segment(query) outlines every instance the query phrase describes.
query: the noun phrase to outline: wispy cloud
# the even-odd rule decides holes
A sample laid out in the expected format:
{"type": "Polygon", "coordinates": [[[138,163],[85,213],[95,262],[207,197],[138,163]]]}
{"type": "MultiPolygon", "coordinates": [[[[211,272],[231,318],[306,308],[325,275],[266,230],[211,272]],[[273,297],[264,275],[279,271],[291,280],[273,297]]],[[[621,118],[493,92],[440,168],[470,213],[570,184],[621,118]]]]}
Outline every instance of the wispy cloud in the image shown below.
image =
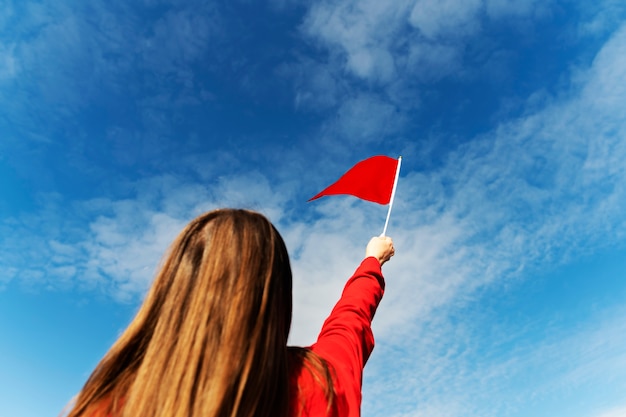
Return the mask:
{"type": "MultiPolygon", "coordinates": [[[[494,328],[487,338],[478,338],[477,315],[468,310],[479,289],[494,288],[543,266],[555,266],[608,246],[622,246],[626,232],[626,86],[626,25],[614,31],[589,65],[581,64],[553,95],[542,91],[527,100],[520,115],[506,120],[454,148],[426,169],[405,169],[401,178],[389,232],[395,238],[398,254],[385,268],[388,290],[376,319],[377,353],[368,367],[364,414],[405,416],[516,415],[526,400],[542,401],[548,392],[563,395],[567,387],[582,387],[609,374],[623,385],[624,350],[621,310],[595,320],[601,327],[566,331],[548,325],[540,328],[551,333],[520,344],[534,324],[494,328]],[[493,392],[508,401],[490,404],[493,392]],[[386,404],[376,400],[381,392],[386,404]]],[[[385,208],[338,197],[303,207],[303,182],[294,180],[294,173],[311,166],[335,168],[340,151],[366,144],[374,148],[382,138],[411,134],[406,115],[419,105],[405,101],[401,89],[451,76],[464,66],[463,48],[488,19],[545,16],[544,2],[446,1],[429,20],[422,18],[433,6],[431,1],[404,1],[385,6],[382,2],[316,2],[310,7],[301,31],[328,50],[329,64],[306,58],[308,69],[283,64],[280,70],[297,84],[296,104],[338,112],[321,123],[332,161],[312,162],[310,154],[284,146],[256,155],[258,171],[242,174],[228,166],[235,165],[239,155],[226,149],[201,155],[176,146],[178,168],[168,165],[173,173],[121,181],[117,195],[69,201],[54,193],[40,194],[39,211],[0,221],[0,280],[38,288],[80,288],[84,291],[101,291],[120,301],[134,302],[144,293],[167,246],[189,218],[217,206],[243,206],[263,211],[278,225],[290,248],[296,280],[293,343],[310,343],[357,262],[370,235],[378,234],[384,220],[385,208]]],[[[54,16],[33,12],[44,24],[30,44],[0,47],[0,75],[14,71],[7,79],[16,92],[21,76],[33,77],[28,85],[44,84],[35,96],[61,105],[52,117],[62,117],[80,106],[90,93],[71,83],[73,92],[62,92],[31,59],[38,52],[49,58],[56,80],[71,82],[73,71],[96,69],[93,76],[127,92],[117,76],[136,59],[157,78],[148,80],[155,93],[137,97],[136,109],[145,126],[111,126],[105,140],[119,143],[118,163],[131,167],[136,159],[124,144],[146,140],[135,152],[149,152],[152,143],[146,138],[172,134],[174,120],[163,105],[171,100],[189,104],[201,96],[184,93],[197,87],[187,70],[211,42],[211,31],[187,9],[175,9],[140,32],[133,31],[132,15],[117,22],[104,4],[96,4],[100,37],[93,45],[76,34],[84,23],[65,10],[54,16]],[[46,52],[44,35],[61,40],[64,45],[46,52]],[[161,90],[159,82],[172,77],[181,90],[161,90]],[[126,39],[134,45],[134,56],[117,48],[126,39]]],[[[25,107],[31,103],[28,93],[20,95],[16,105],[25,107]]],[[[326,170],[310,182],[331,180],[332,171],[326,170]]],[[[405,145],[405,160],[416,158],[412,145],[405,145]]],[[[153,141],[166,153],[176,144],[153,141]]],[[[619,403],[606,417],[621,411],[619,403]]]]}
{"type": "MultiPolygon", "coordinates": [[[[568,335],[559,334],[541,339],[526,347],[507,349],[501,359],[489,357],[502,340],[490,337],[485,340],[496,341],[495,346],[473,346],[480,338],[470,336],[478,327],[453,325],[457,319],[440,318],[466,303],[465,297],[479,287],[500,282],[524,269],[527,275],[539,265],[555,265],[607,245],[622,245],[625,232],[626,187],[624,165],[617,161],[626,157],[623,139],[626,135],[626,92],[619,81],[625,76],[626,27],[622,27],[602,49],[583,78],[566,99],[554,101],[539,111],[503,124],[493,131],[453,152],[439,173],[409,174],[399,186],[400,214],[408,230],[397,232],[399,255],[388,268],[392,289],[396,278],[401,291],[389,291],[385,313],[378,317],[379,333],[391,342],[383,347],[381,356],[398,358],[389,370],[389,360],[372,372],[393,375],[392,380],[373,381],[368,398],[375,399],[381,391],[397,399],[398,415],[423,415],[422,402],[436,415],[492,415],[516,415],[517,410],[547,399],[551,393],[588,388],[587,384],[610,376],[623,385],[623,364],[626,353],[623,348],[623,311],[614,311],[604,327],[587,329],[568,335]],[[496,391],[496,398],[512,397],[497,405],[490,401],[496,391]]],[[[382,414],[384,406],[372,400],[371,408],[382,414]]]]}
{"type": "Polygon", "coordinates": [[[589,17],[581,22],[579,26],[579,33],[584,36],[590,35],[603,37],[609,34],[623,23],[623,16],[626,11],[626,5],[618,0],[604,0],[600,2],[590,3],[581,3],[580,6],[589,17]]]}
{"type": "MultiPolygon", "coordinates": [[[[591,247],[620,243],[626,231],[623,214],[626,204],[625,171],[622,163],[626,150],[623,139],[626,135],[625,113],[626,92],[619,82],[626,74],[623,48],[626,44],[626,28],[622,28],[604,47],[587,73],[587,80],[569,99],[552,103],[536,113],[502,124],[492,132],[461,147],[451,154],[441,170],[424,174],[410,173],[400,185],[398,211],[411,232],[406,232],[407,253],[415,254],[403,266],[401,276],[422,277],[425,285],[436,278],[437,286],[447,283],[453,287],[482,285],[522,268],[532,268],[535,263],[558,262],[591,247]],[[433,237],[444,244],[435,257],[449,267],[443,275],[440,267],[420,268],[418,273],[411,273],[411,264],[433,250],[426,251],[419,239],[430,241],[433,237]]],[[[410,310],[411,306],[435,303],[438,298],[429,297],[419,304],[409,298],[401,304],[410,310]]]]}
{"type": "Polygon", "coordinates": [[[175,176],[162,176],[136,182],[131,185],[137,190],[130,199],[113,200],[105,198],[63,203],[68,205],[60,212],[58,195],[41,196],[45,208],[36,215],[25,215],[19,220],[4,220],[3,227],[7,232],[2,239],[3,255],[0,259],[5,267],[13,271],[13,265],[23,265],[5,280],[16,279],[19,284],[38,288],[62,288],[71,285],[87,290],[103,291],[119,301],[136,301],[148,288],[158,264],[169,244],[191,218],[207,210],[221,206],[248,207],[262,210],[273,218],[280,219],[284,200],[272,190],[264,177],[251,173],[241,177],[234,176],[218,180],[211,189],[205,185],[186,182],[175,176]],[[15,242],[13,236],[19,236],[19,242],[15,242]]]}
{"type": "Polygon", "coordinates": [[[390,80],[396,73],[394,58],[391,53],[394,32],[397,27],[396,19],[402,16],[404,11],[408,6],[406,1],[395,2],[391,5],[373,1],[355,2],[339,2],[322,1],[313,4],[303,25],[304,32],[328,46],[335,59],[345,62],[345,67],[354,74],[362,78],[385,82],[390,80]]]}
{"type": "MultiPolygon", "coordinates": [[[[192,71],[199,61],[221,57],[222,19],[215,7],[202,2],[193,2],[173,8],[147,4],[132,6],[97,1],[75,6],[52,2],[15,4],[2,30],[3,42],[0,46],[0,101],[4,134],[0,149],[9,154],[34,157],[47,165],[58,165],[58,171],[65,173],[74,169],[97,178],[109,165],[127,167],[140,160],[158,166],[173,149],[166,142],[175,139],[183,144],[191,139],[180,134],[188,113],[212,101],[213,95],[202,79],[204,73],[192,71]],[[91,123],[77,123],[86,119],[91,123]]],[[[33,181],[49,174],[15,164],[15,168],[21,176],[33,181]]]]}
{"type": "Polygon", "coordinates": [[[625,363],[623,309],[608,309],[567,330],[568,324],[537,322],[504,323],[495,317],[483,318],[484,311],[473,309],[461,309],[451,317],[442,314],[419,328],[414,327],[403,335],[403,342],[397,344],[379,343],[376,354],[369,365],[364,407],[370,415],[392,415],[396,416],[455,415],[478,416],[522,416],[529,415],[546,416],[561,413],[573,416],[588,416],[597,404],[576,404],[574,398],[582,393],[602,397],[595,387],[610,380],[617,393],[626,385],[626,379],[623,372],[625,363]],[[394,403],[393,413],[389,412],[389,403],[394,403]],[[386,398],[385,403],[376,401],[378,397],[386,398]]]}
{"type": "MultiPolygon", "coordinates": [[[[618,82],[623,77],[626,66],[623,59],[626,31],[621,29],[598,55],[583,84],[567,100],[553,103],[536,113],[503,124],[493,131],[452,153],[443,167],[427,174],[409,171],[401,180],[394,216],[401,220],[391,224],[400,251],[388,268],[398,287],[411,290],[390,292],[390,311],[379,320],[389,328],[420,318],[427,318],[433,310],[466,293],[534,265],[558,262],[595,247],[619,242],[625,233],[623,213],[625,194],[623,161],[626,151],[621,139],[626,132],[623,110],[626,97],[618,82]]],[[[296,223],[282,217],[293,194],[279,192],[280,186],[271,187],[263,173],[203,185],[175,178],[159,177],[134,186],[139,190],[133,199],[113,201],[106,200],[81,203],[75,209],[97,216],[90,221],[89,232],[73,243],[83,250],[83,276],[95,282],[108,280],[120,297],[141,293],[146,287],[160,254],[179,226],[202,209],[229,204],[257,207],[266,211],[282,226],[287,236],[298,236],[290,242],[297,256],[295,266],[307,276],[316,276],[315,266],[326,257],[343,251],[334,247],[349,248],[347,253],[358,253],[356,243],[348,244],[345,232],[366,239],[374,209],[359,205],[331,214],[336,201],[319,203],[318,208],[332,218],[296,223]],[[327,239],[335,243],[324,252],[317,241],[327,239]],[[305,229],[320,232],[307,235],[305,229]]],[[[349,262],[332,266],[324,265],[318,273],[329,278],[349,273],[349,262]]],[[[45,252],[51,259],[61,246],[49,245],[45,252]]],[[[55,234],[50,239],[67,245],[55,234]]]]}
{"type": "Polygon", "coordinates": [[[546,2],[528,1],[513,2],[494,0],[476,0],[468,1],[450,0],[442,1],[420,0],[406,0],[384,3],[371,0],[340,2],[327,0],[314,3],[309,10],[302,28],[306,34],[328,48],[333,64],[338,64],[359,78],[377,83],[388,84],[408,75],[431,81],[434,75],[449,76],[462,69],[464,48],[474,36],[480,33],[485,19],[531,18],[535,19],[543,16],[548,6],[546,2]]]}
{"type": "Polygon", "coordinates": [[[479,17],[483,4],[483,0],[474,0],[463,2],[455,0],[448,0],[441,2],[429,0],[422,0],[414,3],[410,14],[409,21],[422,35],[428,39],[464,38],[475,33],[480,30],[480,21],[479,17]]]}
{"type": "Polygon", "coordinates": [[[15,45],[0,45],[0,82],[11,79],[16,76],[19,70],[18,64],[17,60],[15,56],[15,45]]]}
{"type": "Polygon", "coordinates": [[[613,408],[607,411],[602,412],[599,414],[595,413],[590,415],[590,417],[620,417],[624,415],[626,415],[626,406],[621,407],[613,408]]]}

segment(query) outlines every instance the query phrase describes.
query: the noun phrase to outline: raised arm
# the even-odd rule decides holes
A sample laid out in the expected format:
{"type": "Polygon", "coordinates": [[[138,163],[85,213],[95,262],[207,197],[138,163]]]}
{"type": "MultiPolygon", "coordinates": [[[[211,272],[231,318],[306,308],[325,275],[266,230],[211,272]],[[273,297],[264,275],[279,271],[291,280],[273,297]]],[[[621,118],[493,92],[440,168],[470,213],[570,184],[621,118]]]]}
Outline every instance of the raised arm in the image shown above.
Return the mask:
{"type": "Polygon", "coordinates": [[[387,237],[376,237],[371,239],[366,248],[366,257],[346,284],[341,297],[323,326],[317,342],[312,349],[327,361],[334,371],[338,401],[344,401],[350,415],[359,415],[361,399],[362,371],[374,347],[374,339],[371,329],[371,323],[379,303],[383,295],[385,283],[380,267],[394,255],[393,241],[387,237]]]}

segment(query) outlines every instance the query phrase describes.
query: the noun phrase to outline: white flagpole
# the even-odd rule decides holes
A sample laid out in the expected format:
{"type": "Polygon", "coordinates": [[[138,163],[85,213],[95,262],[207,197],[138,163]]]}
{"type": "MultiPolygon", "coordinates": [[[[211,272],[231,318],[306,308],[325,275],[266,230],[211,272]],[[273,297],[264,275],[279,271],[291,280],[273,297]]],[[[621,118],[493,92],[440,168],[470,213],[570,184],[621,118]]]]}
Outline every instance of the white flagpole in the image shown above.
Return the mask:
{"type": "Polygon", "coordinates": [[[389,205],[388,212],[383,231],[380,237],[385,237],[390,216],[395,196],[396,189],[399,176],[402,159],[401,155],[398,159],[398,161],[397,168],[391,195],[389,205]]]}

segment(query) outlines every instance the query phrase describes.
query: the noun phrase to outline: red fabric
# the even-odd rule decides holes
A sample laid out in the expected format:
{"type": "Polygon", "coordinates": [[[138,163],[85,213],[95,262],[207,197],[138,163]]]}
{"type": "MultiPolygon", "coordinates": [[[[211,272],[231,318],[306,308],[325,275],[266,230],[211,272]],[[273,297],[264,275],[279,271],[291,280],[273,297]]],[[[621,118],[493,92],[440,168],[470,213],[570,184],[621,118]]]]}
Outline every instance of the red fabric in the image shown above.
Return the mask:
{"type": "Polygon", "coordinates": [[[334,376],[335,404],[327,414],[327,404],[322,388],[307,369],[294,369],[291,378],[292,392],[300,392],[300,398],[292,398],[290,413],[292,417],[300,416],[305,417],[360,417],[362,377],[362,371],[374,347],[374,338],[371,329],[371,323],[375,312],[384,292],[384,281],[378,260],[372,256],[365,259],[347,283],[340,299],[325,322],[317,341],[311,348],[314,352],[327,361],[334,376]]]}
{"type": "MultiPolygon", "coordinates": [[[[346,284],[340,299],[325,322],[315,344],[310,348],[327,362],[331,370],[335,392],[334,404],[327,414],[327,404],[323,389],[314,378],[309,370],[304,367],[292,369],[290,377],[290,392],[300,394],[290,397],[290,417],[360,417],[362,376],[363,369],[374,347],[374,339],[371,327],[371,323],[378,305],[384,293],[384,280],[379,262],[375,257],[367,257],[361,264],[346,284]]],[[[109,404],[108,399],[103,401],[89,416],[93,417],[111,417],[105,411],[109,404]]]]}
{"type": "Polygon", "coordinates": [[[344,174],[341,178],[307,201],[314,200],[323,196],[342,194],[352,195],[365,200],[385,205],[389,204],[395,179],[398,160],[385,156],[374,156],[362,161],[358,163],[344,174]]]}

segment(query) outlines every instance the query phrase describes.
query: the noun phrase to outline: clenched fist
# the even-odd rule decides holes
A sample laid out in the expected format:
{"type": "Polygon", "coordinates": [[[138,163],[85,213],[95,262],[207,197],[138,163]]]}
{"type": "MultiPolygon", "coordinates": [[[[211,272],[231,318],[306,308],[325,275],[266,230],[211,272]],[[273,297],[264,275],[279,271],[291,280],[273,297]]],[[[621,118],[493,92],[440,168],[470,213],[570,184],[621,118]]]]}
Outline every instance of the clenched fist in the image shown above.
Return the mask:
{"type": "Polygon", "coordinates": [[[372,256],[378,259],[381,266],[391,258],[395,253],[395,251],[392,239],[389,237],[373,237],[369,242],[366,248],[366,257],[372,256]]]}

